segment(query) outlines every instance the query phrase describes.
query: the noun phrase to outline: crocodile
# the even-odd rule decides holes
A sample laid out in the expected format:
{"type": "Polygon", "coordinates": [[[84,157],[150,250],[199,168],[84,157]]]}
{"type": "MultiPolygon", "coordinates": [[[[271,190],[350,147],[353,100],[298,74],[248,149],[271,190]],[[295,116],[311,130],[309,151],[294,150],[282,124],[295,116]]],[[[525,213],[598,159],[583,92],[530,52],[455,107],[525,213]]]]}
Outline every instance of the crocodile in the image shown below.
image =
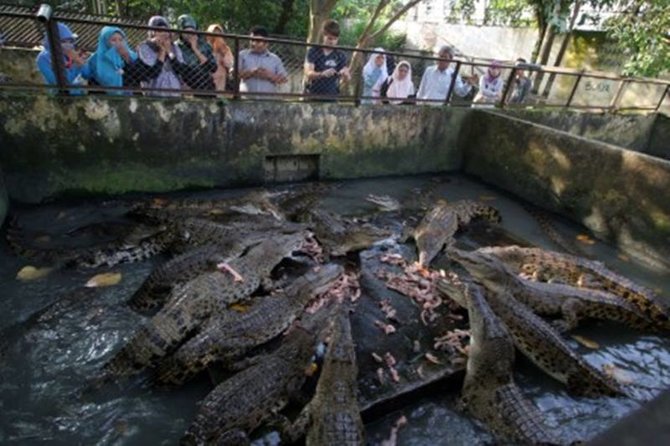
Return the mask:
{"type": "Polygon", "coordinates": [[[255,190],[240,197],[220,199],[193,199],[171,200],[162,205],[157,205],[155,201],[138,203],[132,206],[127,215],[138,220],[153,223],[163,223],[173,221],[181,218],[211,216],[227,216],[239,214],[250,215],[263,215],[270,216],[278,220],[284,219],[275,205],[269,201],[270,193],[264,190],[255,190]]]}
{"type": "MultiPolygon", "coordinates": [[[[615,396],[623,393],[614,381],[597,370],[575,353],[561,337],[559,333],[522,303],[506,292],[501,293],[484,290],[484,297],[491,308],[506,326],[517,348],[542,370],[555,379],[565,384],[572,393],[588,396],[610,395],[615,396]]],[[[467,308],[466,286],[468,282],[460,282],[438,279],[437,289],[454,300],[463,307],[467,308]]]]}
{"type": "Polygon", "coordinates": [[[401,207],[400,202],[396,199],[388,195],[382,195],[368,194],[365,199],[367,201],[377,205],[378,209],[383,212],[391,212],[398,211],[401,207]]]}
{"type": "Polygon", "coordinates": [[[306,431],[306,445],[352,446],[365,444],[364,439],[364,430],[357,399],[357,377],[358,371],[355,351],[348,314],[341,310],[334,321],[320,376],[313,399],[303,410],[294,424],[292,434],[302,433],[306,431]]]}
{"type": "Polygon", "coordinates": [[[506,247],[493,247],[481,248],[482,252],[495,255],[513,268],[519,269],[530,266],[539,273],[558,277],[569,284],[576,285],[587,282],[589,287],[597,286],[608,292],[634,304],[649,318],[664,329],[670,329],[670,311],[665,303],[652,291],[610,270],[601,262],[581,258],[576,256],[548,251],[537,248],[524,248],[517,246],[508,246],[506,247]]]}
{"type": "Polygon", "coordinates": [[[195,278],[201,274],[215,270],[217,264],[223,261],[230,261],[242,255],[244,251],[268,238],[298,231],[303,228],[295,224],[288,224],[277,229],[267,229],[259,231],[254,228],[228,228],[215,223],[198,220],[194,220],[191,225],[184,228],[194,233],[194,226],[200,225],[203,230],[193,238],[198,239],[197,243],[204,243],[209,237],[210,243],[190,249],[170,260],[153,271],[128,302],[129,306],[136,311],[144,313],[149,312],[163,305],[171,290],[195,278]]]}
{"type": "Polygon", "coordinates": [[[589,318],[619,322],[635,329],[654,330],[653,322],[644,315],[634,304],[617,298],[613,295],[603,291],[573,287],[568,285],[542,283],[520,278],[504,263],[495,256],[479,251],[469,252],[453,249],[449,253],[459,263],[478,281],[491,291],[499,293],[509,292],[519,301],[531,308],[537,314],[548,316],[556,316],[564,318],[555,326],[568,330],[577,326],[581,320],[589,318]]]}
{"type": "Polygon", "coordinates": [[[467,304],[471,334],[466,372],[462,392],[462,401],[466,409],[476,417],[484,422],[499,439],[502,443],[517,442],[523,444],[541,444],[550,445],[561,443],[549,430],[544,423],[542,414],[532,403],[525,398],[515,383],[513,377],[513,367],[515,355],[513,340],[504,325],[487,303],[482,287],[471,283],[466,286],[465,295],[467,299],[467,304]]]}
{"type": "Polygon", "coordinates": [[[349,252],[358,251],[367,248],[376,242],[388,237],[390,232],[368,225],[354,224],[331,212],[314,208],[310,208],[300,216],[299,221],[306,223],[314,232],[316,237],[322,245],[325,254],[335,256],[341,256],[345,255],[349,252]]]}
{"type": "Polygon", "coordinates": [[[128,343],[103,366],[102,375],[96,378],[95,383],[102,384],[115,378],[133,375],[154,364],[159,359],[173,351],[186,339],[196,334],[201,325],[212,315],[218,314],[226,310],[228,306],[251,295],[279,262],[301,246],[307,234],[303,231],[294,234],[278,236],[264,241],[253,247],[243,256],[230,262],[228,267],[239,276],[220,271],[203,274],[173,291],[168,298],[166,305],[143,326],[128,343]]]}
{"type": "Polygon", "coordinates": [[[157,369],[156,381],[163,384],[175,385],[180,384],[206,367],[213,361],[221,361],[224,365],[229,364],[253,348],[270,340],[288,328],[311,300],[329,289],[344,270],[340,265],[328,264],[319,267],[317,271],[311,271],[295,280],[284,290],[276,295],[258,297],[253,300],[250,308],[242,313],[232,310],[212,316],[200,333],[185,343],[169,357],[160,363],[157,369]]]}
{"type": "Polygon", "coordinates": [[[102,266],[113,266],[118,264],[142,261],[167,250],[178,236],[175,228],[169,225],[163,225],[156,227],[148,227],[143,224],[135,227],[120,239],[88,247],[66,248],[48,248],[42,249],[26,245],[16,228],[8,229],[7,234],[7,240],[14,253],[22,257],[28,258],[40,263],[61,265],[67,268],[96,268],[102,266]]]}
{"type": "Polygon", "coordinates": [[[453,243],[453,237],[456,232],[475,218],[483,218],[494,223],[499,223],[501,219],[499,211],[493,207],[469,200],[461,200],[450,204],[445,200],[438,200],[437,204],[427,213],[415,229],[404,238],[411,238],[415,240],[418,252],[418,261],[421,266],[427,267],[430,263],[446,245],[453,243]]]}
{"type": "Polygon", "coordinates": [[[306,378],[306,370],[311,363],[317,341],[320,335],[318,327],[322,324],[329,313],[327,309],[323,309],[290,331],[279,348],[273,353],[252,358],[251,363],[248,367],[219,384],[203,401],[194,420],[181,440],[181,445],[224,444],[248,444],[247,435],[266,421],[270,421],[277,412],[282,409],[299,390],[306,378]]]}

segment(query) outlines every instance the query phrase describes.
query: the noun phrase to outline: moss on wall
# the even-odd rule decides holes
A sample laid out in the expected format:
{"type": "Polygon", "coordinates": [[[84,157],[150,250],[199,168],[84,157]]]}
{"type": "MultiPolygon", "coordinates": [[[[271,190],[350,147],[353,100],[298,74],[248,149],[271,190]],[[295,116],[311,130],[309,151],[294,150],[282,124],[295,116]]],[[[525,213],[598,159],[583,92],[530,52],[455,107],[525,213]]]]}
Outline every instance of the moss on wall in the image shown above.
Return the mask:
{"type": "Polygon", "coordinates": [[[465,171],[534,203],[564,215],[592,229],[599,238],[612,240],[628,253],[668,269],[670,254],[670,162],[600,142],[586,139],[492,112],[477,111],[468,133],[470,142],[465,154],[465,171]]]}
{"type": "Polygon", "coordinates": [[[5,166],[8,190],[12,199],[33,202],[65,193],[111,194],[134,191],[171,191],[195,186],[202,187],[264,183],[264,161],[266,156],[303,154],[321,155],[321,177],[326,179],[434,172],[457,169],[461,158],[458,137],[461,122],[471,109],[448,110],[431,107],[355,107],[347,105],[314,103],[254,102],[225,103],[207,100],[174,100],[101,96],[77,97],[19,96],[7,94],[0,96],[0,135],[7,148],[0,153],[0,160],[5,166]]]}

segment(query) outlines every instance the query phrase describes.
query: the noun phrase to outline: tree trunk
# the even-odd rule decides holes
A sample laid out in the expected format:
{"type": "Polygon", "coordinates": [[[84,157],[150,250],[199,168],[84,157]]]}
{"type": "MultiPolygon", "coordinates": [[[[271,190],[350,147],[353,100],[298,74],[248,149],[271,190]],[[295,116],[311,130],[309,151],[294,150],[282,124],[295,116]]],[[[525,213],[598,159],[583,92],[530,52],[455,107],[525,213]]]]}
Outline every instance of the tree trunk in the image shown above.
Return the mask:
{"type": "Polygon", "coordinates": [[[285,32],[286,26],[292,16],[295,4],[295,0],[282,0],[282,11],[276,25],[274,29],[274,33],[282,35],[286,33],[285,32]]]}
{"type": "MultiPolygon", "coordinates": [[[[549,24],[543,40],[542,47],[539,58],[538,63],[541,65],[546,65],[549,59],[551,51],[556,34],[555,29],[553,24],[549,24]]],[[[543,78],[542,73],[538,73],[535,79],[533,86],[533,93],[537,95],[543,78]]]]}
{"type": "MultiPolygon", "coordinates": [[[[561,65],[561,64],[574,29],[575,24],[580,11],[581,4],[581,0],[576,0],[573,11],[567,31],[559,49],[558,53],[554,62],[554,66],[557,67],[561,65]]],[[[542,95],[546,98],[548,97],[554,81],[556,76],[555,74],[551,74],[547,82],[542,95]]]]}
{"type": "Polygon", "coordinates": [[[308,35],[307,39],[307,43],[319,43],[321,39],[321,29],[322,25],[330,16],[338,0],[310,0],[310,18],[308,35]]]}
{"type": "Polygon", "coordinates": [[[538,37],[536,40],[531,56],[530,63],[537,63],[537,59],[539,55],[545,35],[547,27],[546,25],[539,25],[538,32],[538,37]]]}

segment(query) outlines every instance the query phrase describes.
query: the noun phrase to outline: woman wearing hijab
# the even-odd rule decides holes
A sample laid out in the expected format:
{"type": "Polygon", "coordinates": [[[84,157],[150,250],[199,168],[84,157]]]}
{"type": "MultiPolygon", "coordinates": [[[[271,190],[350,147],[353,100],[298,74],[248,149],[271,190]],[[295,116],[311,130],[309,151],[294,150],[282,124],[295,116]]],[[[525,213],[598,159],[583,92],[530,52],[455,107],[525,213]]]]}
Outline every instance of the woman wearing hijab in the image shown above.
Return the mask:
{"type": "Polygon", "coordinates": [[[381,86],[388,76],[386,61],[386,59],[383,48],[375,48],[374,52],[370,54],[367,62],[363,69],[363,97],[367,97],[367,99],[360,100],[362,104],[369,104],[378,103],[379,101],[369,97],[377,98],[380,97],[381,86]]]}
{"type": "MultiPolygon", "coordinates": [[[[172,92],[162,91],[155,91],[155,89],[168,90],[182,90],[180,75],[184,69],[182,52],[179,47],[172,42],[169,31],[149,30],[148,38],[137,47],[138,61],[127,74],[128,83],[148,89],[154,89],[154,91],[149,91],[148,94],[157,96],[172,97],[180,95],[179,91],[172,92]]],[[[167,20],[161,16],[154,16],[149,19],[148,26],[154,27],[169,28],[167,20]]]]}
{"type": "Polygon", "coordinates": [[[478,92],[473,100],[473,103],[480,104],[494,104],[500,101],[502,97],[503,85],[503,80],[501,74],[501,64],[497,61],[493,61],[489,67],[488,66],[487,74],[480,79],[479,88],[478,92]]]}
{"type": "Polygon", "coordinates": [[[392,74],[384,83],[381,88],[382,96],[390,99],[388,102],[392,104],[403,104],[412,103],[407,99],[415,96],[415,88],[412,79],[412,73],[411,64],[405,60],[401,60],[396,66],[392,74]]]}
{"type": "Polygon", "coordinates": [[[182,15],[177,19],[179,29],[186,32],[180,33],[177,44],[181,51],[186,68],[182,79],[189,87],[195,90],[214,90],[214,84],[211,74],[217,70],[217,65],[213,55],[212,48],[202,36],[189,31],[197,31],[197,22],[189,15],[182,15]]]}
{"type": "MultiPolygon", "coordinates": [[[[65,80],[68,85],[84,85],[84,80],[83,75],[86,62],[75,49],[76,36],[65,24],[58,22],[57,25],[60,37],[61,49],[63,57],[63,63],[65,74],[65,80]]],[[[53,85],[57,84],[56,76],[52,66],[52,54],[48,38],[45,37],[43,44],[43,50],[37,55],[36,62],[38,68],[45,80],[46,84],[53,85]]],[[[80,95],[84,94],[84,90],[70,90],[70,94],[75,95],[80,95]]]]}
{"type": "MultiPolygon", "coordinates": [[[[124,76],[129,67],[137,61],[137,54],[128,47],[125,33],[120,28],[112,26],[104,26],[100,33],[96,52],[92,54],[88,61],[85,76],[93,83],[101,86],[124,87],[124,76]]],[[[122,95],[128,93],[117,90],[110,90],[106,93],[113,95],[122,95]]]]}
{"type": "MultiPolygon", "coordinates": [[[[223,37],[207,36],[206,40],[212,48],[214,57],[216,61],[217,67],[216,71],[211,74],[216,91],[225,91],[229,71],[233,68],[234,58],[231,49],[226,43],[223,37]]],[[[212,33],[218,33],[223,34],[223,27],[218,24],[212,24],[207,28],[207,32],[212,33]]]]}

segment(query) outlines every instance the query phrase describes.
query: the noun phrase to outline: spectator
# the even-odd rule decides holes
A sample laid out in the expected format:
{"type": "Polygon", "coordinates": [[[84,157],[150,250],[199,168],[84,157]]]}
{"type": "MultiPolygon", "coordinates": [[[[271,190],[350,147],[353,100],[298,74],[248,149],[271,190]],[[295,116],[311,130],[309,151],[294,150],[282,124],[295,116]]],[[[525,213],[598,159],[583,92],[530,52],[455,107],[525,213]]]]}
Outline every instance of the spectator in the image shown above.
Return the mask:
{"type": "MultiPolygon", "coordinates": [[[[306,92],[314,95],[333,96],[338,96],[340,91],[339,86],[340,80],[347,82],[351,78],[345,54],[338,49],[319,47],[312,47],[308,52],[306,59],[304,70],[307,81],[307,85],[306,92]]],[[[322,30],[323,36],[323,44],[333,46],[337,45],[339,39],[340,29],[339,24],[333,20],[329,20],[324,23],[322,30]]]]}
{"type": "Polygon", "coordinates": [[[185,14],[180,16],[177,21],[179,29],[185,32],[180,33],[177,45],[181,50],[185,66],[186,66],[182,75],[182,80],[191,88],[195,90],[214,90],[214,83],[211,74],[217,70],[217,65],[213,55],[212,48],[202,36],[191,31],[197,31],[197,24],[193,17],[185,14]]]}
{"type": "Polygon", "coordinates": [[[488,68],[486,75],[480,79],[479,90],[473,100],[473,104],[494,104],[502,100],[503,88],[504,83],[501,74],[501,64],[497,61],[493,61],[488,68]]]}
{"type": "MultiPolygon", "coordinates": [[[[234,61],[233,53],[223,37],[207,36],[206,40],[212,48],[217,67],[216,71],[211,74],[215,89],[218,91],[225,91],[228,79],[229,72],[233,69],[234,61]]],[[[218,24],[212,24],[207,28],[207,32],[224,34],[223,27],[218,24]]]]}
{"type": "Polygon", "coordinates": [[[360,100],[362,104],[368,104],[379,103],[378,99],[371,99],[374,98],[379,98],[381,86],[388,77],[386,59],[383,48],[375,48],[375,52],[370,54],[367,62],[363,69],[363,95],[364,99],[360,100]]]}
{"type": "MultiPolygon", "coordinates": [[[[59,22],[57,25],[60,37],[61,46],[63,57],[63,63],[65,70],[65,80],[68,85],[84,85],[84,73],[86,62],[81,56],[75,48],[76,36],[67,25],[59,22]]],[[[56,76],[52,66],[52,57],[51,50],[48,38],[46,36],[43,42],[44,49],[39,53],[36,59],[36,63],[39,70],[44,78],[46,84],[55,85],[57,84],[56,76]]],[[[84,94],[84,90],[70,90],[70,95],[80,95],[84,94]]]]}
{"type": "MultiPolygon", "coordinates": [[[[161,31],[149,30],[147,39],[137,47],[138,63],[133,65],[126,75],[128,85],[138,85],[145,89],[179,90],[183,87],[179,74],[184,70],[183,57],[180,48],[171,41],[169,30],[161,31]]],[[[155,27],[170,28],[167,20],[161,16],[152,16],[148,22],[148,26],[155,27]]],[[[154,91],[148,94],[165,97],[180,96],[180,92],[154,91]]]]}
{"type": "MultiPolygon", "coordinates": [[[[513,83],[513,91],[509,102],[512,103],[519,104],[524,102],[530,90],[531,86],[531,82],[530,78],[525,75],[525,70],[522,68],[516,68],[515,71],[515,75],[513,83]]],[[[516,61],[516,66],[522,65],[527,63],[525,59],[519,57],[516,61]]]]}
{"type": "MultiPolygon", "coordinates": [[[[444,46],[439,49],[437,56],[439,59],[436,64],[425,69],[420,85],[417,97],[420,100],[430,100],[429,104],[437,106],[443,104],[447,97],[453,76],[455,71],[450,67],[450,63],[453,58],[453,52],[449,46],[444,46]]],[[[465,83],[459,75],[456,75],[454,86],[454,92],[461,97],[465,96],[472,90],[472,85],[465,83]]],[[[476,83],[476,78],[470,82],[476,83]]]]}
{"type": "Polygon", "coordinates": [[[254,26],[250,32],[250,49],[242,50],[239,55],[239,74],[241,81],[240,88],[240,92],[268,93],[273,93],[277,92],[277,85],[287,82],[287,73],[280,58],[275,54],[268,50],[268,43],[266,39],[268,36],[268,32],[263,26],[254,26]]]}
{"type": "Polygon", "coordinates": [[[386,80],[382,86],[382,96],[389,98],[389,102],[392,104],[406,104],[413,103],[412,99],[415,95],[415,88],[412,79],[412,72],[411,65],[407,60],[402,60],[397,65],[391,76],[386,80]]]}
{"type": "MultiPolygon", "coordinates": [[[[138,58],[137,54],[128,47],[125,34],[120,28],[111,26],[106,26],[102,28],[99,36],[97,50],[90,57],[85,68],[84,77],[88,78],[90,82],[96,85],[111,87],[120,87],[124,86],[124,76],[127,70],[133,70],[131,66],[137,62],[138,58]]],[[[107,93],[114,95],[122,95],[128,93],[117,90],[108,90],[107,93]]]]}

